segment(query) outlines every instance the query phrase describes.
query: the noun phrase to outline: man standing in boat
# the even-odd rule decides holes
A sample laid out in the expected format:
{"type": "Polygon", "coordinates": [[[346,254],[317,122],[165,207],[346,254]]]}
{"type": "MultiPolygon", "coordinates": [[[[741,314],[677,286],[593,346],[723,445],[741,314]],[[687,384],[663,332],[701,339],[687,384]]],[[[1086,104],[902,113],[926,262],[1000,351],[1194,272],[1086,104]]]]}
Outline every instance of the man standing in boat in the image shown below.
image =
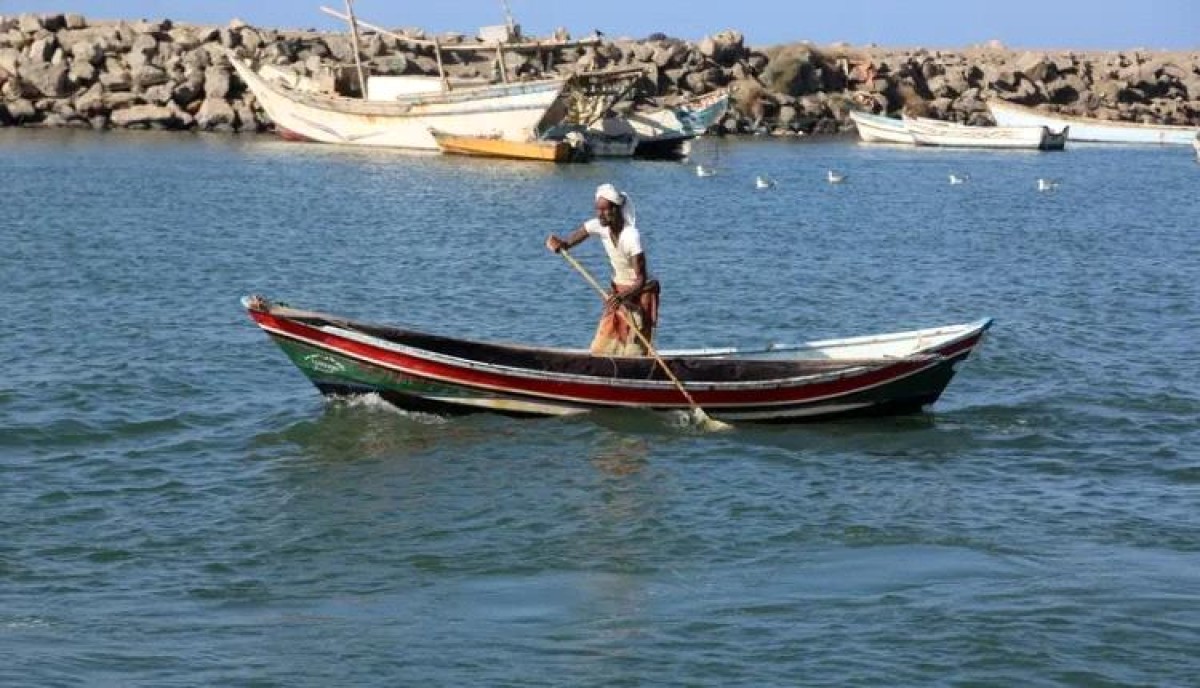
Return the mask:
{"type": "Polygon", "coordinates": [[[546,248],[555,253],[572,248],[592,236],[600,238],[612,266],[613,274],[609,295],[590,348],[594,355],[648,355],[648,348],[630,327],[630,322],[641,332],[647,342],[651,342],[658,315],[659,283],[648,279],[646,261],[632,201],[626,193],[618,191],[612,184],[603,184],[597,188],[595,195],[596,217],[587,221],[564,239],[552,234],[546,239],[546,248]]]}

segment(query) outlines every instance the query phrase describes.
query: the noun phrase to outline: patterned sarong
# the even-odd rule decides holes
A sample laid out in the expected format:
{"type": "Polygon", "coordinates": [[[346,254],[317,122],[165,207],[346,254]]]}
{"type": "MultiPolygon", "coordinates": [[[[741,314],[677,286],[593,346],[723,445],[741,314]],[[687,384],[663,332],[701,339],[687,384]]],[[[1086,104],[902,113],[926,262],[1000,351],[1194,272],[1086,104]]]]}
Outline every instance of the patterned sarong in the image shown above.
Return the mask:
{"type": "MultiPolygon", "coordinates": [[[[641,332],[647,341],[653,343],[653,334],[658,322],[660,287],[658,281],[648,281],[639,294],[624,301],[616,308],[606,306],[599,321],[595,335],[590,347],[591,352],[596,355],[621,356],[647,356],[649,351],[640,339],[630,327],[629,320],[641,332]],[[618,312],[618,308],[623,310],[628,319],[618,312]]],[[[629,285],[618,285],[614,283],[612,289],[627,289],[629,285]]]]}

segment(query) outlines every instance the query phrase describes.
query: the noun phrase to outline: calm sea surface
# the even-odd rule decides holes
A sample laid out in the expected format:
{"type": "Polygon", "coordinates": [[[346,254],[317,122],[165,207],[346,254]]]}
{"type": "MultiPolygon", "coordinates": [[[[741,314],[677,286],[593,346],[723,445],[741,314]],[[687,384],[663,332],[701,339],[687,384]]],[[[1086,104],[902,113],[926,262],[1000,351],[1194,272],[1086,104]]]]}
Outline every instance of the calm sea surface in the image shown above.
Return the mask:
{"type": "MultiPolygon", "coordinates": [[[[1200,170],[1190,149],[1074,147],[1061,155],[866,148],[847,141],[698,143],[694,157],[720,171],[701,179],[685,164],[615,161],[572,167],[477,161],[285,143],[265,137],[69,133],[0,131],[0,343],[7,370],[0,380],[0,686],[937,685],[1198,686],[1200,671],[1200,170]],[[460,336],[568,346],[586,346],[599,308],[586,283],[541,245],[548,231],[566,232],[591,215],[593,187],[609,180],[631,191],[664,294],[660,344],[669,347],[791,342],[997,318],[991,337],[928,416],[702,434],[663,417],[624,412],[563,420],[409,417],[378,403],[327,403],[240,310],[239,296],[255,292],[296,305],[460,336]],[[756,191],[755,174],[771,174],[779,186],[756,191]],[[1060,180],[1057,192],[1038,193],[1039,176],[1060,180]],[[848,173],[845,185],[825,183],[828,168],[848,173]],[[948,173],[970,174],[969,184],[950,186],[948,173]]],[[[579,250],[597,275],[608,271],[598,245],[579,250]]]]}

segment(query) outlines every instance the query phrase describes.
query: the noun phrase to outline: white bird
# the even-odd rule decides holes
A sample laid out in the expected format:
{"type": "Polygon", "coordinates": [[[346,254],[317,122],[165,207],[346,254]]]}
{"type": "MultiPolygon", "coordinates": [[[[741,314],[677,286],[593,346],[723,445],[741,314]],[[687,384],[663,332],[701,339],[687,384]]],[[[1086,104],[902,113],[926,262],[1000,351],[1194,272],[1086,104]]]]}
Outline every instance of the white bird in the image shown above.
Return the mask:
{"type": "Polygon", "coordinates": [[[715,169],[706,166],[701,164],[697,164],[695,168],[696,175],[699,177],[710,177],[715,175],[716,173],[715,169]]]}
{"type": "Polygon", "coordinates": [[[970,179],[969,175],[958,175],[951,173],[949,176],[949,183],[952,185],[959,185],[964,184],[970,179]]]}
{"type": "Polygon", "coordinates": [[[828,170],[827,177],[828,182],[832,184],[838,184],[844,182],[846,178],[845,174],[836,172],[833,170],[828,170]]]}
{"type": "Polygon", "coordinates": [[[1037,179],[1037,189],[1042,192],[1055,190],[1059,186],[1059,182],[1050,179],[1042,178],[1037,179]]]}
{"type": "Polygon", "coordinates": [[[776,182],[772,179],[764,175],[760,175],[756,177],[755,184],[756,188],[761,189],[767,189],[775,186],[776,182]]]}

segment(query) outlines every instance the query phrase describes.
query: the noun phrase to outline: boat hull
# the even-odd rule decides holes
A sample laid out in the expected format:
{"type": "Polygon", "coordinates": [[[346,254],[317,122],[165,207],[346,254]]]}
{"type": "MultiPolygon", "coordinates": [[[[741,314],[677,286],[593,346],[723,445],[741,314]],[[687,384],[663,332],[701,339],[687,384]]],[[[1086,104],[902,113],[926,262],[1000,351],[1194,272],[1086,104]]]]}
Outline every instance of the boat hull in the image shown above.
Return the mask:
{"type": "Polygon", "coordinates": [[[444,93],[418,94],[385,102],[368,101],[298,92],[265,80],[240,59],[230,56],[230,60],[239,76],[252,92],[281,135],[288,139],[349,145],[434,150],[439,148],[429,130],[434,129],[496,137],[516,141],[531,139],[540,120],[562,90],[566,81],[551,80],[470,88],[444,93]]]}
{"type": "MultiPolygon", "coordinates": [[[[658,369],[653,359],[594,357],[585,352],[492,345],[418,335],[406,338],[379,338],[380,328],[322,317],[294,317],[287,310],[248,307],[249,314],[323,394],[331,395],[376,395],[405,410],[457,415],[487,411],[515,416],[561,416],[603,409],[635,408],[662,411],[687,411],[690,403],[658,369]],[[437,351],[412,346],[412,341],[435,341],[437,351]],[[489,352],[488,360],[471,359],[464,352],[489,352]],[[514,361],[541,361],[538,369],[514,361]]],[[[937,401],[954,374],[956,366],[978,346],[991,321],[961,327],[913,353],[889,359],[834,361],[817,357],[798,362],[780,352],[714,351],[688,354],[664,352],[665,360],[708,414],[724,421],[786,423],[850,416],[915,412],[937,401]]]]}
{"type": "Polygon", "coordinates": [[[447,154],[504,159],[555,162],[571,162],[574,158],[572,145],[564,141],[535,140],[531,141],[512,141],[488,137],[462,136],[439,132],[432,132],[440,150],[447,154]]]}
{"type": "Polygon", "coordinates": [[[1198,127],[1151,125],[1128,122],[1112,122],[1091,118],[1060,115],[1010,103],[993,101],[987,103],[990,112],[998,126],[1047,126],[1055,130],[1069,127],[1068,137],[1070,141],[1130,144],[1148,144],[1187,145],[1193,142],[1200,131],[1198,127]]]}
{"type": "Polygon", "coordinates": [[[922,118],[904,117],[904,125],[917,145],[963,148],[977,148],[1019,150],[1063,150],[1069,133],[1065,129],[1056,133],[1046,126],[998,126],[992,127],[972,126],[922,118]]]}
{"type": "Polygon", "coordinates": [[[912,134],[908,132],[903,121],[887,117],[860,112],[852,111],[850,115],[856,126],[861,141],[865,143],[878,143],[911,145],[915,144],[912,134]]]}

